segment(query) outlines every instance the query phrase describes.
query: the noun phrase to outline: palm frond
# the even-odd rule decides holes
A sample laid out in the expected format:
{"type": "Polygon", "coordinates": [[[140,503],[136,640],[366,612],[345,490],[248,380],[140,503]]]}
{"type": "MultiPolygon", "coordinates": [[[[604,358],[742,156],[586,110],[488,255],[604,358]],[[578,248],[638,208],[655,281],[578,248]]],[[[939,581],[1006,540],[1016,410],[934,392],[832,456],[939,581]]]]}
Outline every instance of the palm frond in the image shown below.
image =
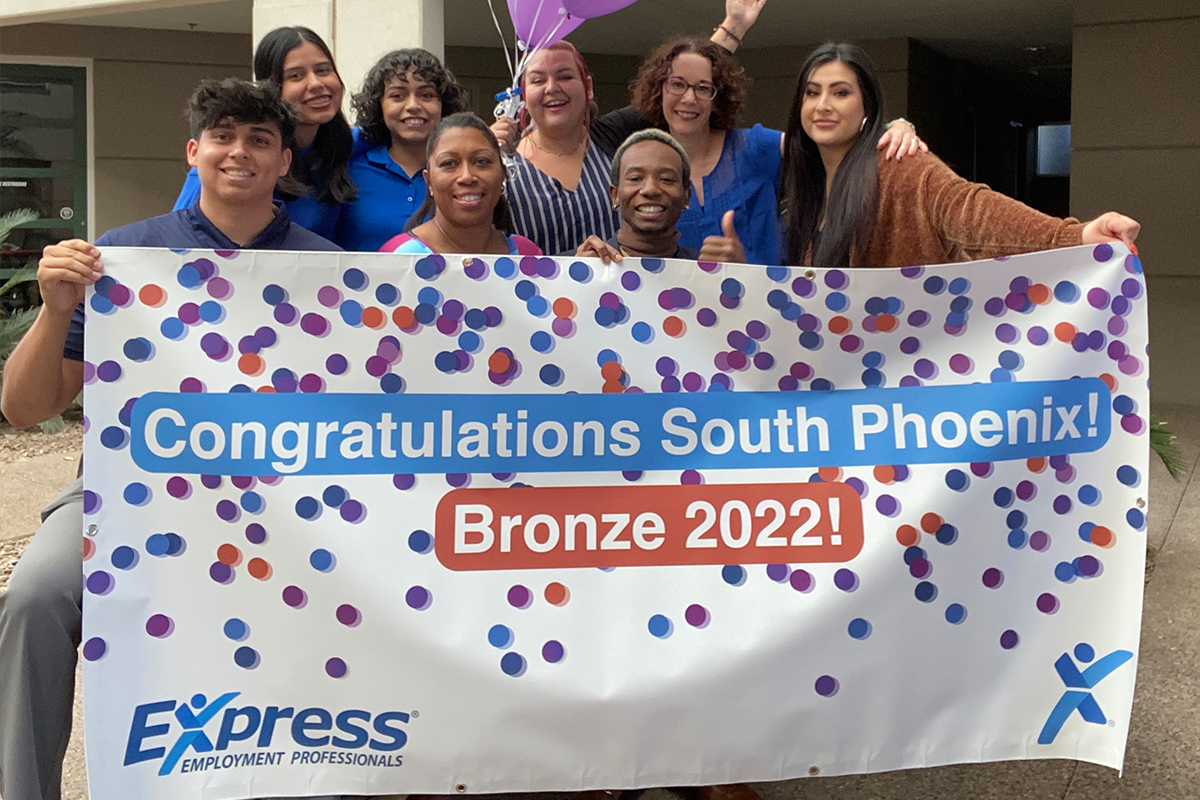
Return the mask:
{"type": "Polygon", "coordinates": [[[10,318],[0,318],[0,374],[2,374],[3,363],[29,328],[33,323],[39,311],[38,307],[15,312],[10,318]]]}
{"type": "Polygon", "coordinates": [[[0,216],[0,243],[4,242],[8,237],[12,230],[20,226],[39,219],[39,214],[35,211],[31,209],[18,209],[0,216]]]}
{"type": "Polygon", "coordinates": [[[14,287],[20,284],[36,280],[37,276],[36,268],[28,267],[20,269],[6,282],[0,288],[0,296],[2,296],[14,287]]]}
{"type": "Polygon", "coordinates": [[[1188,466],[1182,454],[1177,438],[1170,430],[1167,422],[1152,410],[1149,415],[1149,441],[1152,452],[1159,456],[1171,477],[1178,481],[1188,466]]]}

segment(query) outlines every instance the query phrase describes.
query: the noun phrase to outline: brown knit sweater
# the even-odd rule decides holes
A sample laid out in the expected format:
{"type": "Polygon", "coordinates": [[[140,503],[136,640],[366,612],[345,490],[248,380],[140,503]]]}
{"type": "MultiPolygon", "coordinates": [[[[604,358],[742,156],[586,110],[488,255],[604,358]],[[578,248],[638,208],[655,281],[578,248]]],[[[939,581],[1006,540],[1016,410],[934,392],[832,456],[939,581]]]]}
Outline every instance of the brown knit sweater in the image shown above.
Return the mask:
{"type": "Polygon", "coordinates": [[[879,213],[864,257],[853,257],[851,266],[894,267],[967,261],[1081,244],[1084,225],[1073,218],[1061,219],[1043,214],[982,184],[965,181],[933,154],[919,153],[899,161],[879,159],[879,213]]]}

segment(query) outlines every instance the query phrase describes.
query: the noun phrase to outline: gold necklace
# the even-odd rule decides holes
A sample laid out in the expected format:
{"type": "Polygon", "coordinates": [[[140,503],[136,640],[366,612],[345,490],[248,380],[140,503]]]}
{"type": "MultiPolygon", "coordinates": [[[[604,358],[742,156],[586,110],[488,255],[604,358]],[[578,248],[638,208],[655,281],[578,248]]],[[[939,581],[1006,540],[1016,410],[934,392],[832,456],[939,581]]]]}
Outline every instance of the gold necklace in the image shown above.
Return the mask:
{"type": "MultiPolygon", "coordinates": [[[[449,235],[440,224],[435,215],[432,220],[437,228],[443,236],[455,249],[460,255],[469,252],[461,246],[452,238],[449,235]]],[[[489,233],[489,240],[485,247],[490,245],[490,241],[494,239],[494,235],[497,230],[493,227],[489,233]]]]}
{"type": "Polygon", "coordinates": [[[589,138],[585,129],[584,135],[572,150],[565,152],[557,152],[545,147],[537,141],[542,137],[536,130],[530,139],[535,148],[548,154],[563,158],[572,156],[578,153],[581,148],[582,148],[589,138]]]}

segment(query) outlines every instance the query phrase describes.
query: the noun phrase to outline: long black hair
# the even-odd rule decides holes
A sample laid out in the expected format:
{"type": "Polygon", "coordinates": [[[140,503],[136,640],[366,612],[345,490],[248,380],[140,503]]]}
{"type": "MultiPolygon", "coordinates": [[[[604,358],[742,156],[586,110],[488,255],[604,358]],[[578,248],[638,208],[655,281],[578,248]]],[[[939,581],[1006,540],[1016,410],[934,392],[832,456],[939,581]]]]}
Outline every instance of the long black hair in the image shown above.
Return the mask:
{"type": "Polygon", "coordinates": [[[391,81],[396,77],[404,78],[410,70],[415,72],[417,76],[433,85],[441,101],[441,112],[442,118],[466,110],[466,100],[463,89],[449,70],[444,67],[435,55],[423,49],[410,48],[392,51],[381,57],[366,75],[361,90],[353,96],[353,108],[363,137],[375,145],[391,145],[391,133],[383,119],[382,100],[391,81]]]}
{"type": "MultiPolygon", "coordinates": [[[[337,205],[352,200],[357,190],[349,176],[347,165],[354,147],[353,134],[343,112],[339,109],[333,119],[319,126],[309,159],[293,158],[288,174],[279,184],[280,193],[292,199],[315,192],[321,202],[337,205]]],[[[279,27],[267,33],[257,46],[254,57],[255,80],[269,82],[282,90],[284,65],[288,53],[306,42],[314,44],[334,63],[332,52],[318,34],[308,28],[300,26],[279,27]]]]}
{"type": "MultiPolygon", "coordinates": [[[[497,163],[501,164],[500,146],[494,134],[483,120],[472,112],[460,112],[442,118],[431,131],[427,144],[426,152],[427,160],[432,153],[441,135],[450,129],[461,128],[468,128],[476,130],[482,134],[496,154],[497,163]]],[[[516,231],[510,207],[506,198],[502,193],[493,212],[492,225],[510,236],[516,231]]],[[[404,228],[406,233],[433,217],[435,210],[435,203],[431,192],[427,192],[424,202],[410,218],[404,228]]]]}
{"type": "Polygon", "coordinates": [[[788,263],[801,265],[810,254],[813,266],[848,266],[855,255],[861,256],[865,250],[873,228],[878,207],[878,168],[876,144],[883,130],[882,111],[883,96],[870,57],[857,46],[841,43],[827,43],[814,50],[802,67],[793,99],[784,139],[783,168],[786,210],[788,263]],[[826,199],[826,171],[817,145],[802,128],[803,103],[808,82],[814,69],[831,62],[843,62],[856,73],[864,106],[865,125],[838,168],[826,199]]]}

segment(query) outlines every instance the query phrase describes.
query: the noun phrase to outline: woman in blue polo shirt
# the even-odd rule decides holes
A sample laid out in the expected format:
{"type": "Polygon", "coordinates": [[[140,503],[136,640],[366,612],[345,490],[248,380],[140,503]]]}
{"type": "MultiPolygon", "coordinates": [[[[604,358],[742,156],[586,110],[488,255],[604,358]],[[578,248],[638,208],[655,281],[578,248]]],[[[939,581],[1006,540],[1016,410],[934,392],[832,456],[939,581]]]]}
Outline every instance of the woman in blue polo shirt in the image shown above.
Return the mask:
{"type": "MultiPolygon", "coordinates": [[[[256,80],[272,83],[297,114],[294,156],[289,174],[278,182],[275,198],[286,204],[292,221],[326,239],[332,240],[341,210],[355,195],[355,187],[349,176],[347,165],[359,144],[358,130],[351,128],[340,108],[345,89],[328,46],[315,32],[305,27],[293,26],[274,29],[265,35],[255,50],[254,71],[256,80]]],[[[173,210],[191,207],[201,192],[196,169],[191,169],[173,210]]]]}
{"type": "Polygon", "coordinates": [[[425,200],[427,193],[425,174],[427,143],[432,130],[442,118],[464,110],[465,104],[461,87],[433,54],[421,49],[401,49],[386,54],[368,72],[361,90],[354,96],[353,106],[362,137],[369,147],[356,155],[349,165],[349,173],[357,188],[357,198],[343,207],[333,240],[348,251],[377,251],[386,242],[403,231],[410,217],[425,200]]]}

